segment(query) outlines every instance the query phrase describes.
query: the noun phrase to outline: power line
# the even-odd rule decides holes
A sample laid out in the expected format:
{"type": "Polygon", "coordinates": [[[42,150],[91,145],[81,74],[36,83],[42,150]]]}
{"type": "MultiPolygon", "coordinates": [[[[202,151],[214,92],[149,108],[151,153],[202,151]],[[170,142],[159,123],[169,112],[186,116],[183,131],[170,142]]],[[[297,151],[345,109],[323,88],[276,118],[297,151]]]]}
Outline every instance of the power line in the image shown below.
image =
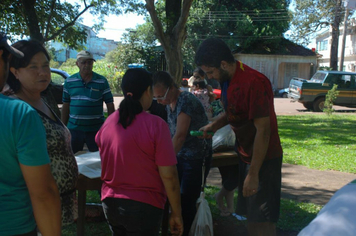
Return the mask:
{"type": "Polygon", "coordinates": [[[234,13],[245,13],[254,12],[252,13],[259,12],[288,12],[288,10],[284,9],[266,9],[262,10],[247,10],[231,11],[208,11],[213,13],[217,12],[217,13],[221,12],[234,13]]]}
{"type": "Polygon", "coordinates": [[[237,18],[230,17],[220,18],[215,18],[203,17],[205,18],[200,18],[200,20],[207,21],[234,21],[234,22],[250,20],[253,21],[263,21],[261,22],[268,21],[288,21],[289,19],[289,17],[271,17],[255,18],[250,18],[248,19],[243,17],[237,18]]]}
{"type": "Polygon", "coordinates": [[[231,35],[233,36],[227,35],[195,35],[199,38],[204,38],[213,36],[221,38],[231,38],[235,39],[242,38],[252,38],[267,39],[271,39],[284,38],[284,37],[279,35],[277,36],[271,36],[273,35],[269,36],[239,36],[231,35]]]}

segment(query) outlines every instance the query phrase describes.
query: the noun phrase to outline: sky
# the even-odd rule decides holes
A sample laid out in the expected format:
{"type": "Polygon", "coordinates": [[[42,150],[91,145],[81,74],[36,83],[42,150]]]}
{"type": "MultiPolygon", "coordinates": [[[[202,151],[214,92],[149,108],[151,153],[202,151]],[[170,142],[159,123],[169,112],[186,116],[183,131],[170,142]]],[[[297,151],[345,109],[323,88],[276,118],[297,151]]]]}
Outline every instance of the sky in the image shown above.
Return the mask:
{"type": "MultiPolygon", "coordinates": [[[[104,22],[104,30],[99,31],[97,36],[102,38],[111,39],[116,41],[120,41],[122,35],[126,30],[124,29],[130,28],[134,28],[138,25],[144,23],[144,16],[139,16],[135,14],[123,14],[125,15],[120,15],[118,16],[114,15],[110,15],[105,18],[106,22],[105,24],[104,22]]],[[[86,26],[91,27],[93,26],[95,22],[95,18],[89,13],[88,9],[81,17],[83,21],[81,22],[86,26]]],[[[76,0],[65,0],[68,2],[72,4],[76,3],[78,1],[76,0]]]]}
{"type": "MultiPolygon", "coordinates": [[[[145,22],[143,16],[139,16],[135,14],[126,14],[118,16],[114,15],[110,15],[110,16],[105,18],[106,22],[104,25],[105,30],[103,30],[99,31],[97,36],[102,38],[111,39],[116,41],[120,41],[122,35],[126,30],[124,29],[130,28],[134,28],[138,25],[142,24],[145,22]]],[[[90,27],[94,25],[94,19],[92,15],[88,12],[87,12],[83,14],[83,24],[90,27]]]]}

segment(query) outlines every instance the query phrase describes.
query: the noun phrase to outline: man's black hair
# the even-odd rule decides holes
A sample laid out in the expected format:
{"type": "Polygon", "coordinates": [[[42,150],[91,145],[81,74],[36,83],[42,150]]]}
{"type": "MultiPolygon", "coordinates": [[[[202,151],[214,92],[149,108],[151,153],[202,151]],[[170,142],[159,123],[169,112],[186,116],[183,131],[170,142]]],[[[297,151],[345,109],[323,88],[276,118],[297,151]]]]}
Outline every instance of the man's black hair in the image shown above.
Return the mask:
{"type": "Polygon", "coordinates": [[[225,42],[220,39],[216,38],[208,38],[201,43],[196,53],[195,58],[195,62],[197,66],[203,66],[219,68],[221,64],[221,61],[225,61],[229,63],[233,63],[235,60],[233,55],[230,49],[226,44],[225,42]]]}

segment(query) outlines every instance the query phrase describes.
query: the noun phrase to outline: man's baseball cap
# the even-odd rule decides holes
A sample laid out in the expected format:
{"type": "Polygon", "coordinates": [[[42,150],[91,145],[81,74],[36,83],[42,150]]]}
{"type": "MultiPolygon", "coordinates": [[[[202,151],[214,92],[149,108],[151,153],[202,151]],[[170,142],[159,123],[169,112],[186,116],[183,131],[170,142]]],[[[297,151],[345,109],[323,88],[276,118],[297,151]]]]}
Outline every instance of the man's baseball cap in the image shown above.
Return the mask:
{"type": "Polygon", "coordinates": [[[24,54],[20,51],[15,48],[11,47],[8,43],[7,40],[8,40],[5,33],[4,32],[0,32],[0,48],[3,47],[13,55],[16,57],[20,58],[24,57],[24,54]]]}
{"type": "Polygon", "coordinates": [[[89,60],[93,60],[95,61],[94,57],[93,59],[93,54],[88,51],[82,50],[84,51],[80,51],[77,55],[77,61],[78,59],[89,60]]]}

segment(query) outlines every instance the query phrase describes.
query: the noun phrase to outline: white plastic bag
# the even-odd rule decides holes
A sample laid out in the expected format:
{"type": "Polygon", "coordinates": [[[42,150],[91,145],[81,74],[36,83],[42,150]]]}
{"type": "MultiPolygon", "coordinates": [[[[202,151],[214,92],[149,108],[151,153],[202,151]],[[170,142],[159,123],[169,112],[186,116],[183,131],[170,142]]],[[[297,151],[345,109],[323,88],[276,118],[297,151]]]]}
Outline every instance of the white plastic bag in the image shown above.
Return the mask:
{"type": "Polygon", "coordinates": [[[235,144],[236,137],[230,125],[227,125],[216,131],[212,138],[212,146],[213,150],[230,150],[234,148],[235,144]]]}
{"type": "Polygon", "coordinates": [[[213,223],[210,208],[206,199],[205,198],[205,193],[201,192],[200,196],[197,201],[197,212],[196,214],[189,233],[189,236],[213,236],[213,223]]]}

